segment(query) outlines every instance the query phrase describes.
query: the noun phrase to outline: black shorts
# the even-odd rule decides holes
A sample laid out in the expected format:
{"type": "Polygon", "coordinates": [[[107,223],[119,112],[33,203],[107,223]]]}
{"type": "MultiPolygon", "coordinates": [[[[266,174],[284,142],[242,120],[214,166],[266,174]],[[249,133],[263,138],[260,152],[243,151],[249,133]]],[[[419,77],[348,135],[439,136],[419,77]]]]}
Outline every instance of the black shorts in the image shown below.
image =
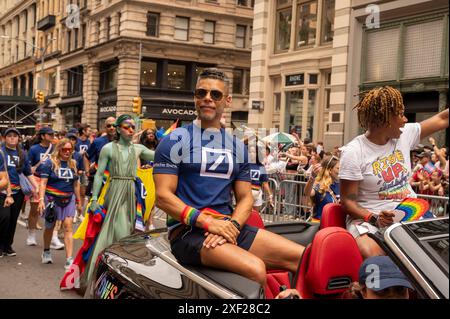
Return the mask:
{"type": "MultiPolygon", "coordinates": [[[[201,266],[201,262],[200,251],[203,246],[203,243],[205,239],[204,230],[200,228],[188,226],[182,231],[171,242],[171,249],[173,254],[180,263],[201,266]]],[[[245,250],[249,250],[252,245],[256,235],[259,229],[255,227],[247,225],[244,225],[237,238],[237,245],[245,250]]]]}

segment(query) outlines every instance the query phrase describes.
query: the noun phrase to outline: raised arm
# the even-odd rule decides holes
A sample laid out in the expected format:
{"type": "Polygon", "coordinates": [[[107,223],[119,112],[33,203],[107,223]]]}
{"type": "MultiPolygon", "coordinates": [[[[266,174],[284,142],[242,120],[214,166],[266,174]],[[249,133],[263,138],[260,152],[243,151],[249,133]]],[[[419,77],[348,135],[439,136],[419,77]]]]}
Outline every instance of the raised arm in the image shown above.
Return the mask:
{"type": "Polygon", "coordinates": [[[421,122],[420,121],[421,130],[421,134],[420,138],[422,139],[427,137],[432,134],[438,131],[448,128],[449,124],[449,110],[447,107],[447,109],[421,122]]]}

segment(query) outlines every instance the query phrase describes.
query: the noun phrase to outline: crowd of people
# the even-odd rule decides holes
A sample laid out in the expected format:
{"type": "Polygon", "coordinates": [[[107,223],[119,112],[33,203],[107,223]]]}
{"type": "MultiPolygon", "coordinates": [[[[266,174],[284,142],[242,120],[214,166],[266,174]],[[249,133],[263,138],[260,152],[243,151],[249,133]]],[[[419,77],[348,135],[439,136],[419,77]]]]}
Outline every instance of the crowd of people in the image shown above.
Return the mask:
{"type": "MultiPolygon", "coordinates": [[[[30,204],[27,245],[37,246],[36,228],[44,227],[42,264],[52,263],[51,249],[66,249],[65,269],[69,270],[73,262],[73,221],[82,219],[89,196],[91,211],[107,211],[95,241],[89,249],[90,257],[82,278],[83,290],[89,288],[97,255],[104,248],[135,230],[139,216],[135,191],[138,187],[137,168],[153,167],[157,207],[167,213],[168,236],[173,254],[181,263],[213,267],[237,273],[265,285],[267,268],[296,271],[305,247],[276,234],[245,224],[252,210],[259,211],[263,204],[262,196],[265,192],[271,206],[275,195],[269,186],[268,174],[281,174],[294,179],[301,175],[306,181],[302,196],[289,184],[284,190],[285,206],[285,214],[296,214],[297,205],[308,199],[314,219],[320,220],[324,206],[329,203],[340,203],[348,214],[347,229],[353,236],[364,260],[385,254],[368,235],[393,223],[393,211],[400,200],[418,193],[443,196],[448,193],[448,151],[437,145],[431,134],[448,127],[448,109],[420,123],[407,123],[400,91],[389,87],[381,87],[365,93],[356,107],[360,125],[366,132],[345,145],[326,152],[322,142],[314,143],[291,132],[294,139],[290,144],[256,142],[255,146],[226,133],[221,120],[224,109],[231,104],[227,77],[218,69],[206,69],[199,75],[194,97],[198,118],[182,129],[173,131],[170,138],[159,138],[158,131],[149,129],[138,132],[133,118],[128,115],[106,119],[102,132],[96,132],[84,123],[66,131],[56,133],[51,127],[41,127],[33,137],[23,137],[15,127],[3,131],[0,154],[0,257],[17,255],[13,247],[17,219],[27,200],[30,204]],[[99,200],[105,171],[110,172],[110,184],[103,204],[99,200]],[[201,140],[201,147],[190,143],[197,131],[208,131],[212,140],[201,140]],[[247,143],[249,157],[242,160],[238,152],[247,143]],[[64,228],[64,244],[58,240],[58,230],[64,228]],[[180,142],[183,156],[173,156],[180,142]],[[428,137],[431,148],[418,143],[428,137]],[[38,226],[38,216],[43,216],[44,226],[38,226]],[[200,162],[190,162],[189,158],[201,158],[200,162]],[[232,193],[236,203],[232,207],[232,193]]],[[[372,295],[361,282],[352,292],[362,298],[372,295]]]]}

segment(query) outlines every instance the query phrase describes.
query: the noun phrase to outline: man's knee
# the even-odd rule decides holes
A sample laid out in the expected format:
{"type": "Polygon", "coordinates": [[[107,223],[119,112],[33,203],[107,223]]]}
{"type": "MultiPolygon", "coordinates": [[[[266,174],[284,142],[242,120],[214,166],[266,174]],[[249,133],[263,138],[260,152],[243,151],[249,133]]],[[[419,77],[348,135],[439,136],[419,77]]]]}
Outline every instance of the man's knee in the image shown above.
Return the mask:
{"type": "Polygon", "coordinates": [[[249,265],[249,270],[248,268],[249,276],[252,280],[259,282],[261,285],[265,286],[266,280],[266,267],[263,261],[259,258],[254,258],[254,259],[249,265]]]}

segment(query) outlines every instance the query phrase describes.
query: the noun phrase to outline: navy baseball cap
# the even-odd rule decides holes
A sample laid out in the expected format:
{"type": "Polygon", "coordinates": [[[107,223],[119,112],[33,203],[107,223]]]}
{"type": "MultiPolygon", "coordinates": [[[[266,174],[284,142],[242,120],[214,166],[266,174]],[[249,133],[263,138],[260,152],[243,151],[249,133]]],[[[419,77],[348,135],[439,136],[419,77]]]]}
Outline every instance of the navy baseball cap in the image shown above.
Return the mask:
{"type": "Polygon", "coordinates": [[[359,283],[374,291],[380,291],[388,288],[397,286],[404,287],[414,290],[414,289],[410,282],[393,261],[387,256],[376,256],[367,258],[362,264],[359,270],[359,283]]]}
{"type": "Polygon", "coordinates": [[[3,136],[6,136],[8,133],[13,132],[17,134],[19,136],[21,135],[19,131],[14,127],[8,127],[10,128],[5,128],[7,129],[3,132],[3,136]]]}
{"type": "Polygon", "coordinates": [[[75,133],[71,132],[70,131],[67,135],[67,138],[75,138],[76,140],[77,136],[75,133]]]}
{"type": "Polygon", "coordinates": [[[68,133],[75,134],[75,135],[78,134],[78,129],[76,128],[73,128],[69,129],[68,133]]]}
{"type": "Polygon", "coordinates": [[[39,135],[42,134],[53,134],[55,133],[52,128],[48,127],[42,127],[39,131],[38,135],[39,133],[39,135]]]}

